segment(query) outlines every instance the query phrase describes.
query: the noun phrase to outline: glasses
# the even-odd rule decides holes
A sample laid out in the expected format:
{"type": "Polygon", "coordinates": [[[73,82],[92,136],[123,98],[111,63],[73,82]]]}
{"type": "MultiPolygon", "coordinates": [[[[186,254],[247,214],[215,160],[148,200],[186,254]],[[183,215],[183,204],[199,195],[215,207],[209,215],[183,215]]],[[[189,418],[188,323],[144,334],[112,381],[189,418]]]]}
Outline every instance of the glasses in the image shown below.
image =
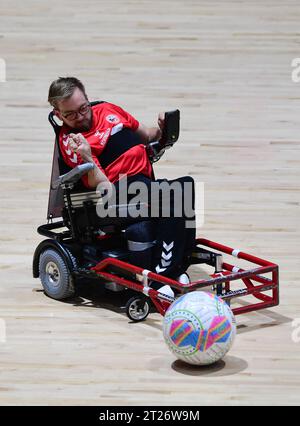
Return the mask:
{"type": "Polygon", "coordinates": [[[84,105],[83,105],[76,111],[70,112],[62,115],[64,118],[72,121],[76,119],[78,115],[79,114],[83,116],[84,115],[91,109],[91,105],[89,103],[84,105]]]}

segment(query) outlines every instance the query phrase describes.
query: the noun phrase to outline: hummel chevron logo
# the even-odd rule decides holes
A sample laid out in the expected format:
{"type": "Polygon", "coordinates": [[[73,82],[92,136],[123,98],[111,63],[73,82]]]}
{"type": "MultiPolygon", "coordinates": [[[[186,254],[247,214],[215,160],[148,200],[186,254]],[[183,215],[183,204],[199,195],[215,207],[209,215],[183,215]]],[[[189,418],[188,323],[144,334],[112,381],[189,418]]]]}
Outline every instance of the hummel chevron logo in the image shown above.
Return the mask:
{"type": "Polygon", "coordinates": [[[70,159],[73,163],[77,163],[78,162],[77,157],[77,156],[74,152],[73,159],[71,156],[70,159]]]}
{"type": "Polygon", "coordinates": [[[71,162],[76,163],[78,162],[77,155],[76,153],[73,153],[71,149],[68,149],[69,139],[68,135],[65,135],[64,133],[63,138],[68,138],[66,139],[67,140],[63,139],[63,144],[65,147],[65,151],[67,155],[68,155],[71,162]]]}
{"type": "Polygon", "coordinates": [[[167,269],[165,268],[160,268],[160,267],[158,264],[156,267],[156,273],[158,273],[158,274],[165,271],[167,269]]]}
{"type": "Polygon", "coordinates": [[[172,257],[172,252],[171,252],[168,254],[167,254],[163,252],[162,255],[162,259],[166,260],[167,261],[171,259],[172,257]]]}
{"type": "Polygon", "coordinates": [[[173,253],[171,250],[173,249],[174,245],[174,241],[169,244],[169,245],[165,242],[163,240],[163,247],[165,251],[166,252],[162,251],[161,262],[162,267],[159,265],[156,266],[156,272],[159,273],[165,271],[167,267],[171,266],[173,253]]]}
{"type": "Polygon", "coordinates": [[[170,261],[166,262],[163,258],[161,261],[161,263],[163,267],[167,267],[171,265],[172,261],[170,261]]]}
{"type": "Polygon", "coordinates": [[[174,246],[174,241],[168,245],[164,242],[163,243],[163,247],[166,251],[170,251],[174,246]]]}

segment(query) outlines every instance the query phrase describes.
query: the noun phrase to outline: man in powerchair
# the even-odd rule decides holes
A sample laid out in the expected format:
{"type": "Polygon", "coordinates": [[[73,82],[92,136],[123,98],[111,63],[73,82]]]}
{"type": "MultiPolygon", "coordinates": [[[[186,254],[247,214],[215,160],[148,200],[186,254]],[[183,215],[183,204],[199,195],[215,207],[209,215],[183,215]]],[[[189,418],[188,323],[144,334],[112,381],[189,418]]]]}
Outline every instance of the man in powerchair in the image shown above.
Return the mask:
{"type": "MultiPolygon", "coordinates": [[[[172,181],[162,180],[155,180],[152,166],[147,149],[150,143],[161,139],[164,126],[164,113],[159,114],[157,127],[149,128],[138,121],[131,115],[118,106],[107,102],[101,102],[95,105],[91,106],[81,81],[74,77],[65,77],[54,80],[50,86],[48,100],[54,109],[54,113],[63,123],[59,136],[60,149],[64,162],[71,168],[84,163],[90,162],[94,164],[94,168],[81,178],[85,187],[92,189],[104,183],[106,187],[113,187],[118,200],[124,188],[123,182],[126,182],[126,189],[134,182],[144,183],[149,190],[146,201],[149,209],[149,220],[143,217],[128,217],[128,225],[125,232],[129,250],[133,252],[134,264],[145,269],[149,269],[183,283],[189,283],[189,278],[185,271],[189,265],[189,260],[195,241],[194,192],[194,182],[192,178],[187,176],[172,181]],[[169,192],[168,200],[163,200],[159,196],[159,203],[169,204],[168,215],[164,214],[164,208],[157,206],[155,217],[151,216],[151,200],[151,191],[154,182],[160,184],[163,182],[169,184],[176,183],[181,185],[183,197],[179,200],[169,192]],[[185,208],[180,216],[175,214],[176,203],[186,203],[184,191],[188,184],[192,189],[189,193],[189,216],[185,215],[185,208]]],[[[165,285],[160,291],[170,296],[174,296],[172,289],[165,285]]],[[[134,198],[129,193],[127,199],[134,198]]]]}

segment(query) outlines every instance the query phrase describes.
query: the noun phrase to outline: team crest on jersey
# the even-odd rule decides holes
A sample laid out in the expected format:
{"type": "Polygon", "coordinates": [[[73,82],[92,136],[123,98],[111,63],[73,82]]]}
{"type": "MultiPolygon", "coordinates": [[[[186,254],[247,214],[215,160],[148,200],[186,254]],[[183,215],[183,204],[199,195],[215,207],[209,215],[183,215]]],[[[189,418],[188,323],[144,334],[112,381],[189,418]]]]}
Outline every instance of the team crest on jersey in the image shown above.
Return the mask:
{"type": "Polygon", "coordinates": [[[116,124],[117,124],[121,121],[120,120],[116,115],[112,114],[111,114],[107,116],[106,119],[109,123],[116,124]]]}

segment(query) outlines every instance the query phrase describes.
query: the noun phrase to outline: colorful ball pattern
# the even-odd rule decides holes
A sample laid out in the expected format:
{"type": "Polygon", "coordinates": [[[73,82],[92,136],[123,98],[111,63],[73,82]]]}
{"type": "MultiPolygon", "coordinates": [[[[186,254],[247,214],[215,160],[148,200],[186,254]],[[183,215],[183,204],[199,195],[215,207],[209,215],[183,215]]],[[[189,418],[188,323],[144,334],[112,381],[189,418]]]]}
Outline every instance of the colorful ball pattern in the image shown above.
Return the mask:
{"type": "Polygon", "coordinates": [[[178,298],[169,308],[164,316],[163,325],[163,330],[164,338],[171,352],[179,359],[191,364],[198,365],[206,365],[211,364],[223,358],[232,346],[236,332],[236,323],[235,318],[229,306],[219,297],[213,294],[200,291],[195,291],[186,294],[178,298]]]}

